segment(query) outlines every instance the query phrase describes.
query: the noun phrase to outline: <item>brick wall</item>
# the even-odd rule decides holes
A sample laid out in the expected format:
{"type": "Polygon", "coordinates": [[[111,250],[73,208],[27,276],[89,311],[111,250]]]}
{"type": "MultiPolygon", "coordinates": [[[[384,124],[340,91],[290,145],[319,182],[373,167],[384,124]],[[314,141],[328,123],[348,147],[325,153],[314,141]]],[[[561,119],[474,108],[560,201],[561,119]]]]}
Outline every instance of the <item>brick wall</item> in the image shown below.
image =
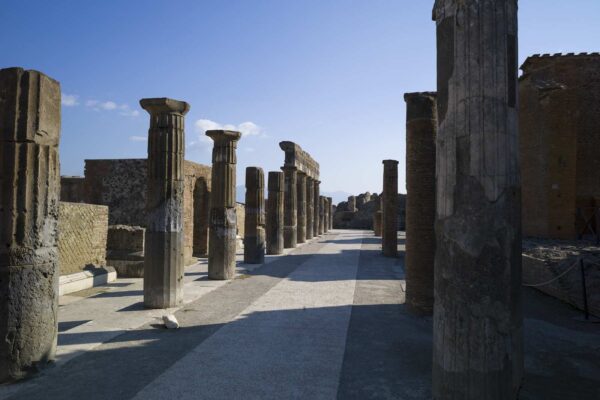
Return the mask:
{"type": "Polygon", "coordinates": [[[106,265],[106,253],[108,222],[108,207],[96,205],[77,203],[60,202],[59,209],[59,230],[58,243],[60,274],[65,275],[81,271],[88,265],[106,265]]]}

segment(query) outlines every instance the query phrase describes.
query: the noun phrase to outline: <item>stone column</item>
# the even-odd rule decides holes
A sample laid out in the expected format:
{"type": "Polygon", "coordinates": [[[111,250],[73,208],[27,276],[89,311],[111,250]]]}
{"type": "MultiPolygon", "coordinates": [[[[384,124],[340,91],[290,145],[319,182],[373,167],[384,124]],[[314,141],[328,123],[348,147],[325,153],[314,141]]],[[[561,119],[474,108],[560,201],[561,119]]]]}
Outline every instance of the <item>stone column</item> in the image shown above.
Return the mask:
{"type": "Polygon", "coordinates": [[[283,253],[284,247],[283,229],[284,215],[284,176],[283,172],[271,171],[268,175],[268,190],[267,213],[267,254],[274,255],[283,253]]]}
{"type": "Polygon", "coordinates": [[[212,156],[211,191],[209,242],[208,273],[209,279],[222,280],[232,279],[235,274],[236,239],[237,229],[236,198],[236,154],[237,142],[241,136],[240,132],[224,130],[210,130],[205,133],[214,141],[212,156]]]}
{"type": "Polygon", "coordinates": [[[0,323],[0,384],[26,377],[55,357],[57,334],[58,284],[59,278],[57,240],[58,208],[60,189],[59,155],[58,151],[61,126],[61,90],[58,82],[37,71],[27,71],[20,68],[0,69],[0,323]]]}
{"type": "Polygon", "coordinates": [[[262,169],[258,167],[246,167],[246,182],[244,240],[244,262],[252,264],[260,264],[264,262],[265,248],[265,217],[264,194],[264,174],[262,169]]]}
{"type": "Polygon", "coordinates": [[[435,302],[433,322],[433,395],[434,399],[516,399],[523,372],[522,316],[521,305],[521,250],[520,179],[518,152],[517,37],[517,0],[437,0],[433,12],[437,27],[437,111],[438,121],[436,175],[436,208],[435,302]]]}
{"type": "Polygon", "coordinates": [[[398,253],[397,249],[398,213],[398,161],[394,160],[383,160],[384,167],[382,203],[382,245],[383,255],[389,257],[397,257],[398,253]]]}
{"type": "Polygon", "coordinates": [[[313,229],[314,235],[312,236],[316,237],[323,233],[319,229],[319,216],[321,211],[320,194],[320,181],[314,179],[314,211],[313,209],[314,217],[313,229]]]}
{"type": "Polygon", "coordinates": [[[435,214],[435,159],[436,155],[435,140],[437,128],[435,93],[429,92],[421,93],[408,93],[404,96],[407,108],[406,127],[406,187],[407,191],[406,206],[406,248],[405,252],[406,296],[406,303],[409,309],[419,314],[431,315],[433,311],[433,287],[435,236],[434,230],[435,214]]]}
{"type": "Polygon", "coordinates": [[[314,221],[314,180],[307,176],[306,187],[306,202],[307,206],[306,217],[306,238],[311,240],[314,236],[314,227],[313,229],[314,221]]]}
{"type": "Polygon", "coordinates": [[[189,111],[189,105],[184,102],[166,98],[148,98],[140,100],[140,106],[150,114],[150,125],[148,137],[148,162],[146,208],[147,215],[145,236],[144,277],[144,305],[149,308],[167,308],[177,306],[183,299],[182,283],[184,271],[183,248],[183,209],[184,175],[183,169],[184,153],[184,115],[189,111]]]}
{"type": "Polygon", "coordinates": [[[348,211],[351,212],[355,212],[357,211],[356,202],[356,197],[354,196],[349,196],[348,199],[348,211]]]}
{"type": "Polygon", "coordinates": [[[327,197],[328,205],[328,228],[329,230],[333,229],[333,216],[334,212],[333,208],[332,197],[327,197]]]}
{"type": "Polygon", "coordinates": [[[327,233],[329,229],[329,223],[330,209],[330,205],[328,197],[324,197],[323,199],[324,203],[324,216],[323,229],[324,233],[327,233]]]}
{"type": "Polygon", "coordinates": [[[306,180],[307,178],[305,174],[299,171],[297,174],[297,243],[306,243],[306,221],[307,215],[306,208],[306,180]]]}
{"type": "Polygon", "coordinates": [[[324,222],[325,214],[325,200],[324,196],[319,196],[319,216],[318,229],[319,235],[323,235],[325,232],[324,226],[325,226],[324,222]]]}
{"type": "Polygon", "coordinates": [[[293,248],[297,246],[297,169],[294,167],[282,167],[284,174],[284,248],[293,248]]]}
{"type": "Polygon", "coordinates": [[[381,210],[377,210],[373,215],[373,224],[374,236],[379,237],[383,236],[382,235],[382,212],[381,210]]]}

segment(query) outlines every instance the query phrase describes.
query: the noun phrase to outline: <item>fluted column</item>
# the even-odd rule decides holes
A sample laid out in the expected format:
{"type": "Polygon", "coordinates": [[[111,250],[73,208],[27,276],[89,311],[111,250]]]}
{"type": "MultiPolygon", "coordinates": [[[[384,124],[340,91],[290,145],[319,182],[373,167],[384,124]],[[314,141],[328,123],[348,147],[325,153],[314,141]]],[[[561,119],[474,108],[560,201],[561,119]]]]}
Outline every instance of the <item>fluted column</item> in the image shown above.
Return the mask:
{"type": "Polygon", "coordinates": [[[313,229],[314,221],[314,180],[307,176],[306,187],[306,202],[307,206],[306,217],[306,236],[307,240],[314,238],[314,227],[313,229]]]}
{"type": "Polygon", "coordinates": [[[437,147],[437,191],[435,277],[435,301],[433,323],[433,395],[434,399],[516,400],[523,372],[522,316],[521,305],[521,251],[520,182],[518,141],[517,46],[517,0],[437,0],[433,13],[437,28],[437,108],[438,124],[437,147]]]}
{"type": "Polygon", "coordinates": [[[146,208],[147,214],[145,240],[144,275],[144,305],[149,308],[169,308],[180,304],[183,298],[182,283],[184,270],[183,249],[183,201],[184,179],[183,167],[184,155],[184,115],[189,111],[189,105],[185,102],[164,98],[148,98],[140,100],[140,106],[150,114],[150,125],[148,137],[148,166],[146,208]]]}
{"type": "Polygon", "coordinates": [[[27,71],[20,68],[0,69],[0,349],[0,383],[20,379],[32,373],[54,357],[56,347],[59,273],[57,243],[58,206],[60,189],[59,155],[58,151],[61,126],[61,90],[58,82],[37,71],[27,71]]]}
{"type": "Polygon", "coordinates": [[[435,236],[434,230],[435,212],[435,159],[436,155],[435,142],[437,127],[435,93],[429,92],[408,93],[404,96],[407,108],[406,127],[406,226],[405,259],[406,291],[406,303],[409,309],[419,314],[431,315],[433,311],[433,287],[435,236]]]}
{"type": "Polygon", "coordinates": [[[283,229],[284,215],[284,172],[272,171],[268,175],[268,189],[267,212],[267,254],[274,255],[283,253],[284,247],[283,229]]]}
{"type": "Polygon", "coordinates": [[[319,216],[321,211],[320,192],[320,181],[314,179],[314,194],[313,192],[314,200],[314,207],[313,214],[314,212],[313,233],[314,237],[318,236],[322,234],[319,229],[319,221],[320,217],[319,216]]]}
{"type": "Polygon", "coordinates": [[[259,264],[264,262],[265,250],[266,245],[265,232],[264,180],[264,174],[262,169],[258,167],[246,167],[246,174],[245,218],[244,241],[244,263],[259,264]]]}
{"type": "Polygon", "coordinates": [[[240,132],[224,130],[210,130],[205,133],[214,141],[212,157],[210,223],[209,236],[208,279],[223,280],[231,279],[235,276],[236,256],[237,217],[236,210],[236,165],[237,161],[236,154],[237,143],[241,136],[240,132]]]}
{"type": "Polygon", "coordinates": [[[398,243],[397,239],[398,233],[398,161],[394,160],[384,160],[383,186],[382,213],[382,248],[384,256],[395,257],[398,255],[397,247],[398,243]]]}
{"type": "Polygon", "coordinates": [[[282,169],[284,173],[284,248],[293,248],[297,246],[297,169],[294,167],[284,167],[282,169]]]}
{"type": "Polygon", "coordinates": [[[306,185],[307,175],[301,172],[298,172],[297,177],[297,243],[306,243],[306,221],[307,215],[306,208],[306,185]]]}

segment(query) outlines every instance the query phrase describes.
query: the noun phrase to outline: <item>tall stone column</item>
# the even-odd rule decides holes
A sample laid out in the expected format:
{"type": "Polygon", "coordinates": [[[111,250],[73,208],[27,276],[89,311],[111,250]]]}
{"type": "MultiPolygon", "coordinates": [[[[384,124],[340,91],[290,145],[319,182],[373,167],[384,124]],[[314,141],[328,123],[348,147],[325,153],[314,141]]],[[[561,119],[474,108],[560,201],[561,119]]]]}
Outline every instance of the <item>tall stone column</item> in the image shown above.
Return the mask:
{"type": "Polygon", "coordinates": [[[406,248],[405,252],[406,294],[406,303],[409,309],[419,314],[431,315],[433,311],[433,287],[435,236],[434,230],[435,214],[435,159],[436,155],[435,140],[437,128],[435,93],[428,92],[408,93],[404,96],[407,108],[406,127],[406,186],[407,190],[406,207],[406,248]]]}
{"type": "Polygon", "coordinates": [[[244,241],[244,262],[252,264],[260,264],[264,262],[265,250],[266,246],[264,194],[264,174],[262,169],[258,167],[246,167],[246,174],[245,218],[244,241]]]}
{"type": "Polygon", "coordinates": [[[267,254],[274,255],[283,253],[284,247],[283,229],[284,217],[284,172],[272,171],[268,175],[268,189],[267,212],[267,254]]]}
{"type": "Polygon", "coordinates": [[[397,257],[398,253],[397,249],[398,213],[398,161],[394,160],[384,160],[383,188],[382,201],[382,248],[384,256],[393,257],[397,257]]]}
{"type": "Polygon", "coordinates": [[[284,248],[293,248],[297,246],[297,169],[294,167],[284,167],[282,169],[284,173],[284,248]]]}
{"type": "Polygon", "coordinates": [[[318,229],[319,235],[323,235],[325,232],[324,226],[325,226],[324,222],[325,214],[325,200],[324,196],[319,196],[319,216],[318,229]]]}
{"type": "Polygon", "coordinates": [[[333,229],[333,220],[334,210],[333,201],[332,197],[327,197],[329,206],[329,228],[330,230],[333,229]]]}
{"type": "Polygon", "coordinates": [[[327,233],[329,229],[330,206],[328,197],[323,197],[324,207],[323,229],[324,233],[327,233]]]}
{"type": "Polygon", "coordinates": [[[306,183],[307,177],[303,172],[298,172],[297,175],[297,243],[306,243],[306,221],[307,215],[306,208],[306,183]]]}
{"type": "Polygon", "coordinates": [[[316,180],[314,182],[314,211],[313,209],[314,216],[314,220],[313,227],[314,237],[321,235],[323,233],[319,229],[319,221],[320,217],[319,216],[321,211],[320,192],[320,181],[316,180]]]}
{"type": "Polygon", "coordinates": [[[307,176],[306,187],[306,202],[307,206],[306,217],[306,240],[314,238],[314,227],[313,229],[314,221],[314,180],[307,176]]]}
{"type": "Polygon", "coordinates": [[[210,130],[205,133],[214,141],[214,145],[212,154],[211,193],[209,240],[208,275],[209,279],[222,280],[232,279],[235,275],[236,257],[237,216],[236,211],[236,165],[237,161],[236,154],[237,143],[241,136],[240,132],[224,130],[210,130]]]}
{"type": "Polygon", "coordinates": [[[189,105],[185,102],[164,98],[148,98],[140,100],[140,106],[150,114],[150,125],[148,137],[148,165],[146,209],[147,214],[145,240],[144,275],[144,305],[149,308],[167,308],[177,306],[183,299],[182,283],[184,271],[183,248],[183,203],[184,181],[183,163],[184,159],[184,115],[189,111],[189,105]]]}
{"type": "Polygon", "coordinates": [[[57,336],[58,284],[59,278],[57,240],[58,208],[60,189],[59,155],[58,151],[61,126],[61,90],[58,82],[37,71],[27,71],[20,68],[0,69],[0,323],[0,383],[21,379],[54,358],[57,336]]]}
{"type": "Polygon", "coordinates": [[[520,179],[518,152],[517,37],[517,0],[437,0],[433,12],[437,28],[438,95],[437,100],[438,131],[437,138],[437,191],[435,277],[435,302],[433,322],[433,398],[438,399],[516,399],[523,372],[522,316],[521,305],[521,252],[520,179]]]}

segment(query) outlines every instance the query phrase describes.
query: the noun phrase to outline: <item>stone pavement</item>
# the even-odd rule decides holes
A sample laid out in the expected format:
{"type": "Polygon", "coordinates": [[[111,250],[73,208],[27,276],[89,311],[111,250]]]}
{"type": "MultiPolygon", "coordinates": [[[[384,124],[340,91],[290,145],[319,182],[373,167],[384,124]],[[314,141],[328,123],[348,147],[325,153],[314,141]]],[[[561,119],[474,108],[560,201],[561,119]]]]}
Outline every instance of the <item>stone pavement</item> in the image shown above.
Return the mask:
{"type": "MultiPolygon", "coordinates": [[[[431,318],[412,317],[405,309],[402,258],[384,258],[380,251],[380,239],[365,231],[334,230],[280,256],[267,256],[265,264],[253,266],[239,263],[236,278],[231,281],[208,281],[206,259],[186,269],[184,306],[173,310],[181,325],[180,330],[165,330],[159,320],[165,311],[143,309],[141,279],[120,279],[113,285],[61,298],[59,346],[57,364],[27,382],[0,387],[0,399],[336,399],[431,399],[431,318]]],[[[525,313],[526,379],[521,399],[600,399],[600,324],[579,323],[576,310],[527,288],[524,292],[525,313]]],[[[404,238],[400,235],[399,248],[402,254],[404,238]]]]}

